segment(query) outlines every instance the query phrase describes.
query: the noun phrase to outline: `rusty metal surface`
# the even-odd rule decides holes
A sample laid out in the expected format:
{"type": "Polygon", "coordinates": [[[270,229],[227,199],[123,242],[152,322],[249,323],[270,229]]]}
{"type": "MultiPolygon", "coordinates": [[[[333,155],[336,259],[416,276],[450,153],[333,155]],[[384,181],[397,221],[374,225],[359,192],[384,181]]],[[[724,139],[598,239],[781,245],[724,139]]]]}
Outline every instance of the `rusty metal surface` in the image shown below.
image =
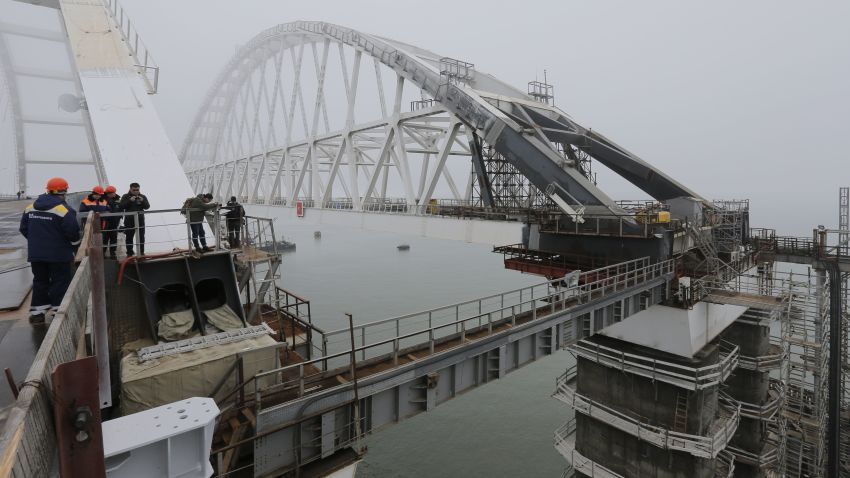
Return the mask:
{"type": "Polygon", "coordinates": [[[52,374],[53,386],[54,411],[61,478],[97,478],[106,476],[98,388],[98,361],[94,356],[57,365],[52,374]],[[83,420],[81,414],[87,416],[83,420]]]}
{"type": "Polygon", "coordinates": [[[109,359],[109,342],[107,324],[107,314],[105,293],[104,264],[100,218],[99,214],[95,213],[91,221],[92,233],[92,242],[89,252],[91,283],[92,317],[92,329],[94,333],[94,348],[99,370],[99,386],[100,408],[110,407],[112,402],[110,364],[109,359]]]}

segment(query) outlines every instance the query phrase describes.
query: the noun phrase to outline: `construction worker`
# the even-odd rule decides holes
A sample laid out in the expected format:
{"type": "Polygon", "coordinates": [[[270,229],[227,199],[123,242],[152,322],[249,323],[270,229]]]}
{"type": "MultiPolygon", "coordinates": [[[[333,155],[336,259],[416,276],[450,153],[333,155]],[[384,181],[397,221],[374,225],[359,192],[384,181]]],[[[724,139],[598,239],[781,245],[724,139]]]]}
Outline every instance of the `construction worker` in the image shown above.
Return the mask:
{"type": "MultiPolygon", "coordinates": [[[[104,198],[103,200],[104,189],[99,185],[97,185],[92,188],[91,193],[82,200],[78,209],[78,213],[87,213],[83,218],[81,222],[81,227],[84,227],[88,216],[96,212],[108,212],[108,207],[104,198]]],[[[101,228],[103,228],[105,224],[101,223],[101,228]]]]}
{"type": "MultiPolygon", "coordinates": [[[[117,242],[118,230],[121,218],[120,216],[112,216],[105,219],[105,226],[103,229],[103,239],[104,257],[117,258],[117,242]]],[[[105,200],[108,208],[108,212],[115,213],[121,212],[120,203],[120,198],[117,194],[117,189],[112,185],[108,185],[105,189],[105,200]]]]}
{"type": "Polygon", "coordinates": [[[223,209],[229,210],[226,214],[226,223],[228,235],[228,241],[230,248],[240,248],[240,235],[245,216],[245,211],[243,206],[238,203],[235,196],[231,196],[230,201],[228,201],[223,209]]]}
{"type": "Polygon", "coordinates": [[[142,212],[150,208],[150,204],[146,196],[140,193],[140,184],[135,182],[130,184],[129,191],[121,197],[119,204],[121,211],[128,213],[138,213],[138,225],[136,222],[136,214],[125,214],[124,219],[124,226],[123,230],[126,236],[126,241],[127,257],[134,256],[134,238],[138,229],[138,235],[139,255],[144,255],[145,229],[145,218],[142,212]]]}
{"type": "Polygon", "coordinates": [[[80,244],[80,230],[76,216],[76,211],[67,205],[64,198],[69,186],[66,180],[56,177],[47,182],[47,192],[38,196],[34,202],[26,207],[21,219],[19,230],[28,242],[28,260],[31,265],[33,280],[30,313],[30,322],[34,324],[43,324],[48,314],[55,314],[71,281],[71,266],[75,249],[80,244]]]}
{"type": "Polygon", "coordinates": [[[197,252],[207,252],[211,250],[206,243],[205,232],[203,224],[206,211],[210,211],[216,209],[220,204],[212,202],[213,194],[199,194],[194,198],[187,202],[187,215],[191,231],[192,241],[197,252]]]}

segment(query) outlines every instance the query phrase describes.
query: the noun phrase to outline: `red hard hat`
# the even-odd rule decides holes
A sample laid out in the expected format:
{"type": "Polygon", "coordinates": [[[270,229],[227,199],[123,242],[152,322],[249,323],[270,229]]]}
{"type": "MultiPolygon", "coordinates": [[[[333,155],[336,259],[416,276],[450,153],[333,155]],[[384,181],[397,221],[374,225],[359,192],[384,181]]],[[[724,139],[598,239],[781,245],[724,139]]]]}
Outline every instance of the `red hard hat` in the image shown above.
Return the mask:
{"type": "Polygon", "coordinates": [[[113,186],[113,185],[109,185],[105,188],[105,192],[108,193],[116,193],[117,191],[116,187],[113,186]]]}
{"type": "Polygon", "coordinates": [[[97,185],[92,188],[92,193],[101,195],[104,194],[104,188],[99,185],[97,185]]]}
{"type": "Polygon", "coordinates": [[[65,193],[68,189],[69,186],[66,180],[60,177],[55,177],[48,180],[46,188],[50,193],[65,193]]]}

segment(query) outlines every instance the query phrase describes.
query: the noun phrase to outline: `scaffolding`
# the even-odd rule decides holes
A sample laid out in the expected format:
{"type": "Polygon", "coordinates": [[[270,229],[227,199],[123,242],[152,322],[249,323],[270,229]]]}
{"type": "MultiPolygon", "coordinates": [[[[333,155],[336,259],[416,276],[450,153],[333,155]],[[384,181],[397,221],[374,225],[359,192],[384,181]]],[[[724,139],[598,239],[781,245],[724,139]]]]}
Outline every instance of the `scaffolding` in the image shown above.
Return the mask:
{"type": "Polygon", "coordinates": [[[780,476],[796,476],[819,477],[825,474],[828,387],[829,327],[829,298],[828,277],[823,270],[809,270],[808,274],[790,273],[787,282],[788,306],[785,319],[781,323],[782,342],[786,358],[780,371],[780,379],[785,386],[786,396],[779,418],[779,425],[785,436],[779,452],[783,459],[780,465],[780,476]]]}
{"type": "MultiPolygon", "coordinates": [[[[850,431],[850,299],[850,273],[841,273],[840,301],[841,321],[843,344],[842,342],[841,387],[840,410],[841,429],[850,431]]],[[[839,246],[838,251],[847,251],[850,237],[850,200],[850,187],[840,187],[839,192],[839,246]]],[[[846,432],[842,434],[840,450],[841,458],[842,476],[850,475],[850,433],[846,432]]]]}
{"type": "Polygon", "coordinates": [[[713,203],[716,208],[713,212],[712,220],[714,241],[718,252],[725,253],[730,253],[739,250],[744,241],[744,233],[748,227],[748,220],[749,200],[714,200],[713,203]]]}
{"type": "MultiPolygon", "coordinates": [[[[491,146],[484,143],[482,153],[485,172],[489,179],[494,206],[498,208],[523,209],[556,209],[554,203],[525,177],[521,172],[502,155],[491,146]]],[[[484,206],[480,189],[477,181],[473,181],[473,206],[484,206]]]]}

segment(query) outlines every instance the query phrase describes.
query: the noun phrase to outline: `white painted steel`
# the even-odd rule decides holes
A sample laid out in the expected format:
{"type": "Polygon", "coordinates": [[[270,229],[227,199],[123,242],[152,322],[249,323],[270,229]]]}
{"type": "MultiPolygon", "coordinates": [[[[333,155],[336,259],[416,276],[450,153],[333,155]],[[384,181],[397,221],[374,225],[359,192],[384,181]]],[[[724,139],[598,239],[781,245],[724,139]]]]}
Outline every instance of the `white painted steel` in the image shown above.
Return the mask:
{"type": "Polygon", "coordinates": [[[620,322],[611,325],[599,332],[604,335],[684,357],[691,358],[746,311],[747,307],[734,305],[699,302],[689,309],[660,305],[656,305],[635,314],[620,322]]]}
{"type": "Polygon", "coordinates": [[[193,397],[187,399],[107,421],[102,423],[104,454],[108,477],[113,478],[148,476],[191,478],[209,477],[214,472],[209,459],[215,425],[219,410],[214,400],[206,397],[193,397]]]}
{"type": "MultiPolygon", "coordinates": [[[[147,195],[153,209],[178,209],[193,192],[148,95],[148,90],[120,33],[112,27],[112,20],[104,6],[98,2],[82,3],[68,0],[59,1],[68,33],[74,48],[75,58],[104,169],[109,182],[118,188],[119,193],[126,192],[131,182],[140,182],[142,193],[147,195]]],[[[185,219],[176,212],[147,217],[147,252],[168,251],[185,245],[186,230],[185,219]]]]}
{"type": "MultiPolygon", "coordinates": [[[[417,47],[320,22],[297,22],[274,27],[259,34],[238,52],[215,81],[193,123],[179,156],[195,190],[210,190],[221,199],[234,195],[246,202],[272,202],[291,208],[298,199],[311,200],[318,208],[327,208],[335,198],[349,202],[353,210],[365,210],[368,203],[384,203],[390,193],[404,198],[407,205],[424,205],[438,195],[460,201],[470,201],[473,189],[468,143],[474,131],[482,135],[481,124],[471,128],[433,99],[443,80],[460,85],[477,107],[519,131],[516,123],[477,94],[482,90],[506,98],[515,98],[545,109],[521,91],[467,67],[456,77],[441,75],[441,56],[417,47]],[[375,74],[373,79],[361,69],[364,54],[373,58],[375,74]],[[363,114],[365,103],[372,104],[371,114],[363,114]],[[338,50],[338,62],[330,52],[338,50]]],[[[566,206],[572,215],[580,214],[576,207],[566,206]]],[[[541,143],[535,148],[552,149],[550,145],[541,143]]]]}
{"type": "Polygon", "coordinates": [[[82,92],[62,18],[57,9],[47,6],[5,1],[0,3],[0,174],[0,195],[12,195],[22,190],[31,195],[43,192],[47,179],[56,176],[66,177],[73,190],[85,190],[104,180],[106,176],[100,163],[86,109],[73,102],[82,102],[82,92]]]}

